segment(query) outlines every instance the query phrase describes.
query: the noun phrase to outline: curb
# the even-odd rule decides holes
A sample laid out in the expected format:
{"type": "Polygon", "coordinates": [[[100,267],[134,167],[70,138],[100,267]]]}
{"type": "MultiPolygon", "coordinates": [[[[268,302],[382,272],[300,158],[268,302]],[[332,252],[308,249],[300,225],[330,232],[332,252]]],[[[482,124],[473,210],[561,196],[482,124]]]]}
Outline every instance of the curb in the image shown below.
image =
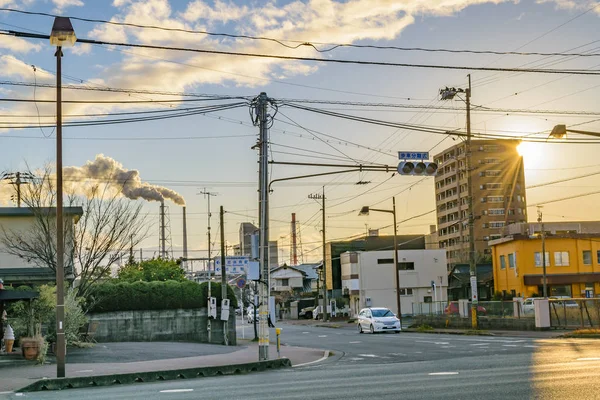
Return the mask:
{"type": "Polygon", "coordinates": [[[291,361],[285,358],[271,360],[247,363],[218,366],[146,372],[79,377],[44,379],[35,382],[15,392],[30,392],[50,390],[58,390],[89,387],[139,383],[183,379],[189,379],[225,375],[232,375],[291,367],[291,361]]]}
{"type": "Polygon", "coordinates": [[[438,331],[434,330],[420,331],[417,329],[410,328],[402,329],[402,332],[415,333],[441,334],[457,335],[470,336],[498,336],[490,332],[470,333],[467,331],[438,331]]]}

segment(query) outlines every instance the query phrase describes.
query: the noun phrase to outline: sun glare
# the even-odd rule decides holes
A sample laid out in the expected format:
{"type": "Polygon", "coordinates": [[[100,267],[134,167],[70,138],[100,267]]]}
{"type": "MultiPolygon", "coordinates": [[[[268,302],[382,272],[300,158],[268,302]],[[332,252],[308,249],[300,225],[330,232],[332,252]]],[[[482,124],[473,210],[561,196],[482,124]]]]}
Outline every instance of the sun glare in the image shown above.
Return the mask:
{"type": "Polygon", "coordinates": [[[542,149],[540,144],[529,142],[521,142],[517,147],[517,151],[519,155],[523,157],[523,161],[526,169],[529,166],[539,165],[539,164],[542,159],[542,149]]]}

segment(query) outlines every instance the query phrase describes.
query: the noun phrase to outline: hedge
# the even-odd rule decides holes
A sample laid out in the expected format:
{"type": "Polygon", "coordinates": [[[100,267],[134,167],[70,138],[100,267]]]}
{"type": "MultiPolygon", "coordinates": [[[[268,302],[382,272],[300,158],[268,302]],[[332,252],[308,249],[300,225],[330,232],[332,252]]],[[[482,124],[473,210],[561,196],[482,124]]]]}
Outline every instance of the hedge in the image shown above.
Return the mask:
{"type": "MultiPolygon", "coordinates": [[[[108,282],[95,285],[86,302],[90,307],[89,312],[100,312],[146,310],[184,309],[194,309],[206,307],[208,299],[208,283],[199,284],[192,281],[158,281],[148,282],[141,281],[137,282],[108,282]]],[[[211,290],[212,296],[217,298],[217,304],[221,305],[221,283],[211,283],[211,290]]],[[[231,287],[228,286],[228,297],[231,301],[230,307],[233,309],[237,308],[237,300],[231,287]]]]}

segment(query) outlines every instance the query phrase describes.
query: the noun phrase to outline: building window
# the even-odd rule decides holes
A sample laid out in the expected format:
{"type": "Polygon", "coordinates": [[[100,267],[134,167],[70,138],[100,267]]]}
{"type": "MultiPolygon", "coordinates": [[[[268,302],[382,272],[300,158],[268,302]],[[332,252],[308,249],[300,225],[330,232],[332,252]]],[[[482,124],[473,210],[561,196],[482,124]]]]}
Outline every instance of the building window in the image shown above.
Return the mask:
{"type": "Polygon", "coordinates": [[[600,251],[597,251],[597,261],[600,265],[600,251]]]}
{"type": "MultiPolygon", "coordinates": [[[[543,267],[543,263],[542,259],[541,252],[535,252],[534,255],[535,266],[538,267],[543,267]]],[[[550,266],[550,254],[551,253],[547,252],[545,254],[545,262],[546,266],[550,266]]]]}
{"type": "Polygon", "coordinates": [[[516,266],[516,254],[514,253],[510,253],[509,255],[508,253],[509,268],[514,269],[516,266]]]}
{"type": "Polygon", "coordinates": [[[554,257],[555,265],[558,266],[569,266],[569,253],[567,252],[554,252],[554,257]]]}
{"type": "Polygon", "coordinates": [[[592,258],[591,251],[589,250],[584,250],[583,253],[583,264],[586,265],[591,265],[592,263],[592,258]]]}
{"type": "Polygon", "coordinates": [[[493,221],[489,223],[489,227],[492,228],[500,228],[504,227],[505,224],[504,221],[493,221]]]}
{"type": "Polygon", "coordinates": [[[505,210],[501,208],[491,208],[493,209],[489,209],[488,212],[489,215],[503,215],[505,214],[505,210]]]}
{"type": "Polygon", "coordinates": [[[401,262],[399,263],[398,264],[398,270],[413,270],[415,269],[414,264],[414,262],[401,262]]]}
{"type": "Polygon", "coordinates": [[[483,158],[483,163],[486,164],[500,164],[500,159],[494,158],[485,158],[484,160],[483,158]]]}
{"type": "Polygon", "coordinates": [[[377,260],[377,264],[393,264],[394,262],[393,258],[388,258],[386,259],[379,259],[377,260]]]}
{"type": "Polygon", "coordinates": [[[501,203],[504,201],[504,197],[502,196],[488,196],[487,199],[488,202],[493,203],[501,203]]]}
{"type": "Polygon", "coordinates": [[[485,171],[485,176],[488,177],[496,177],[501,175],[501,171],[499,170],[489,170],[485,171]]]}
{"type": "Polygon", "coordinates": [[[501,189],[502,187],[502,183],[489,183],[484,185],[485,187],[483,188],[488,189],[501,189]]]}
{"type": "Polygon", "coordinates": [[[411,288],[401,288],[400,291],[400,295],[403,296],[412,296],[413,294],[413,289],[411,288]]]}
{"type": "Polygon", "coordinates": [[[281,286],[282,286],[286,287],[289,286],[289,278],[283,278],[285,279],[281,279],[281,286]]]}

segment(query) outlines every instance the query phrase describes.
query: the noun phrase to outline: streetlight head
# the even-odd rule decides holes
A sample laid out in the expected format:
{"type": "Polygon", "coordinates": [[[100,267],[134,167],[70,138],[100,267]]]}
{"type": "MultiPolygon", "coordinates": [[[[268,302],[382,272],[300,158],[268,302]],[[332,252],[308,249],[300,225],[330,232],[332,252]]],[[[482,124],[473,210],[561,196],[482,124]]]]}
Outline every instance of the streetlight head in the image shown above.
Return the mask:
{"type": "Polygon", "coordinates": [[[360,211],[358,216],[369,215],[369,206],[363,206],[360,211]]]}
{"type": "Polygon", "coordinates": [[[440,92],[441,100],[452,100],[454,97],[458,92],[459,91],[455,88],[449,88],[447,87],[443,89],[440,89],[440,92]]]}
{"type": "Polygon", "coordinates": [[[67,17],[56,17],[53,24],[52,30],[50,36],[50,41],[51,45],[64,47],[68,47],[73,46],[77,39],[72,25],[70,19],[67,17]]]}
{"type": "Polygon", "coordinates": [[[562,124],[560,125],[555,125],[550,134],[550,137],[558,139],[560,139],[566,136],[567,132],[566,125],[562,124]]]}

